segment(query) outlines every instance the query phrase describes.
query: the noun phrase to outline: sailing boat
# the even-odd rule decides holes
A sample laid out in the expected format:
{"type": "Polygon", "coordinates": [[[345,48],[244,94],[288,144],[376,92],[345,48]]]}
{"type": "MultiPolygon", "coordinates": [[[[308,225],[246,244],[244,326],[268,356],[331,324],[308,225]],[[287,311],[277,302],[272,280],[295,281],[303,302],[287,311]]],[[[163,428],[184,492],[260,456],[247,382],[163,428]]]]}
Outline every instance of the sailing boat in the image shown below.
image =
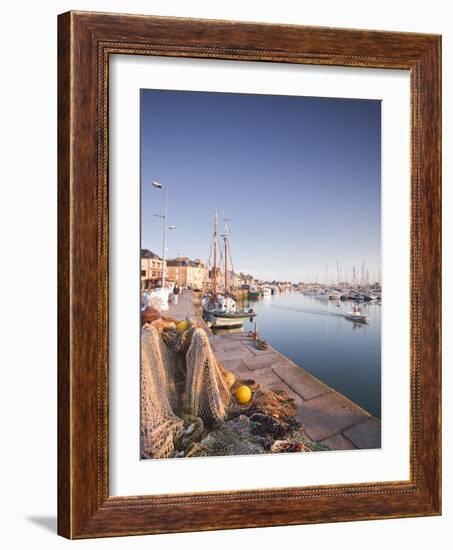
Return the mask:
{"type": "Polygon", "coordinates": [[[229,222],[225,219],[225,227],[224,234],[221,236],[223,240],[224,282],[224,293],[218,292],[217,285],[217,277],[219,270],[217,263],[218,258],[217,254],[219,250],[219,260],[221,261],[220,253],[221,247],[219,242],[218,229],[218,219],[216,210],[215,216],[213,238],[211,245],[211,253],[213,257],[212,282],[212,291],[202,299],[201,303],[203,310],[203,316],[206,322],[213,328],[241,328],[244,322],[248,319],[252,320],[256,315],[252,309],[245,311],[238,308],[235,299],[229,291],[228,276],[228,258],[232,258],[229,243],[229,222]]]}

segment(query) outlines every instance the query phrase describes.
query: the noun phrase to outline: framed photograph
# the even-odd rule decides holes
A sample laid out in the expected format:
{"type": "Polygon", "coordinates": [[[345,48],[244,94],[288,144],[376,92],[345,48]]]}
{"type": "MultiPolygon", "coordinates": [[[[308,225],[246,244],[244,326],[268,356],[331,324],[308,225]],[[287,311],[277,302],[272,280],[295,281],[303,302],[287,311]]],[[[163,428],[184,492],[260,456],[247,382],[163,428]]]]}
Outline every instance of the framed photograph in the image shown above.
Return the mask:
{"type": "Polygon", "coordinates": [[[58,532],[67,539],[432,515],[441,514],[441,390],[440,363],[441,281],[440,230],[441,224],[440,37],[432,35],[79,12],[59,15],[59,200],[59,463],[58,532]]]}

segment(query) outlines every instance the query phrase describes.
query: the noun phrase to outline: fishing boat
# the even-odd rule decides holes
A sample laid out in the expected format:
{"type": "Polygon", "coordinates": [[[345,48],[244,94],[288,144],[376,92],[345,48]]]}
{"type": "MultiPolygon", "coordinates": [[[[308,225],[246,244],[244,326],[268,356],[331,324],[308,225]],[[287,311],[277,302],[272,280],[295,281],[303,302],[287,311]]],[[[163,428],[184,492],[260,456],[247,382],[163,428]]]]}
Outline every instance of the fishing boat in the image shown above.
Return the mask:
{"type": "Polygon", "coordinates": [[[353,321],[357,323],[361,323],[366,324],[368,320],[368,318],[365,314],[361,312],[360,308],[356,307],[353,307],[352,311],[346,313],[345,315],[346,319],[353,321]]]}
{"type": "Polygon", "coordinates": [[[329,292],[328,296],[329,300],[340,300],[341,296],[342,298],[342,293],[336,290],[333,290],[329,292]]]}
{"type": "MultiPolygon", "coordinates": [[[[243,310],[238,307],[234,298],[229,292],[228,273],[228,259],[231,259],[231,253],[229,243],[229,220],[225,220],[225,227],[224,234],[220,236],[223,240],[223,247],[220,245],[218,231],[218,217],[216,211],[214,223],[214,229],[211,250],[213,258],[212,281],[212,285],[211,292],[204,296],[201,302],[203,313],[203,317],[208,324],[213,328],[241,328],[246,320],[252,321],[256,315],[253,309],[243,310]],[[218,291],[217,284],[217,275],[219,271],[217,262],[222,263],[222,255],[223,253],[224,273],[224,286],[223,293],[218,291]]],[[[210,257],[207,265],[210,265],[210,257]]]]}
{"type": "Polygon", "coordinates": [[[246,311],[238,309],[235,300],[229,296],[225,296],[218,293],[213,301],[210,294],[202,299],[203,314],[204,320],[214,328],[238,328],[242,327],[244,322],[248,320],[252,321],[256,315],[253,310],[246,311]]]}
{"type": "Polygon", "coordinates": [[[248,291],[248,299],[251,300],[257,300],[260,296],[260,292],[256,286],[254,285],[250,285],[248,291]]]}

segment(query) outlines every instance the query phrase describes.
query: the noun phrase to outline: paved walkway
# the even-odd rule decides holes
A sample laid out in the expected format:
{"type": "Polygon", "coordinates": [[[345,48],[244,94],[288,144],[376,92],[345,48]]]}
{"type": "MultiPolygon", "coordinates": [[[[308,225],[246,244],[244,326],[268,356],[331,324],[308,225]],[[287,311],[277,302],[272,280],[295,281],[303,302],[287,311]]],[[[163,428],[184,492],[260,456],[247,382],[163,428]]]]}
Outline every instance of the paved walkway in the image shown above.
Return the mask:
{"type": "MultiPolygon", "coordinates": [[[[298,409],[296,419],[303,424],[308,435],[313,440],[322,443],[334,450],[381,448],[381,422],[339,393],[317,379],[271,347],[266,350],[257,350],[252,339],[245,332],[235,334],[210,334],[210,340],[214,353],[225,369],[233,372],[237,378],[253,379],[265,388],[285,391],[294,398],[298,409]]],[[[178,306],[172,304],[167,314],[178,319],[193,317],[200,318],[199,300],[192,292],[187,291],[180,297],[178,306]]]]}
{"type": "Polygon", "coordinates": [[[199,300],[197,296],[194,292],[185,290],[187,291],[182,291],[182,293],[179,297],[178,304],[170,303],[168,311],[163,313],[164,316],[169,316],[174,318],[178,320],[184,320],[189,317],[189,318],[193,318],[201,316],[201,308],[199,304],[199,300]]]}

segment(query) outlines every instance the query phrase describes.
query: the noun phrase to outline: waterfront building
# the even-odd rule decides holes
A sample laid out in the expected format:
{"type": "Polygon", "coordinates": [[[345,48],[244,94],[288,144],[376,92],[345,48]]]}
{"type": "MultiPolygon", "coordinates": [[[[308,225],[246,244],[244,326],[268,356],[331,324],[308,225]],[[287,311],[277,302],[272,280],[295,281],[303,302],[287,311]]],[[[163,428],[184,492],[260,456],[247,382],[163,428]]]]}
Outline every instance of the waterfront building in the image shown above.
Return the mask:
{"type": "Polygon", "coordinates": [[[229,273],[229,280],[231,283],[232,288],[236,289],[240,289],[242,284],[242,280],[239,273],[236,273],[232,271],[230,272],[229,273]]]}
{"type": "Polygon", "coordinates": [[[244,272],[239,272],[238,274],[234,274],[239,278],[237,282],[238,286],[247,285],[255,285],[257,282],[255,278],[252,275],[243,273],[244,272]]]}
{"type": "Polygon", "coordinates": [[[202,290],[208,280],[208,270],[203,263],[199,259],[191,260],[187,257],[179,257],[177,258],[167,260],[167,271],[169,279],[178,283],[181,287],[185,287],[198,290],[202,290]]]}
{"type": "Polygon", "coordinates": [[[147,249],[141,249],[141,290],[147,290],[161,285],[162,275],[162,259],[155,253],[147,249]]]}

